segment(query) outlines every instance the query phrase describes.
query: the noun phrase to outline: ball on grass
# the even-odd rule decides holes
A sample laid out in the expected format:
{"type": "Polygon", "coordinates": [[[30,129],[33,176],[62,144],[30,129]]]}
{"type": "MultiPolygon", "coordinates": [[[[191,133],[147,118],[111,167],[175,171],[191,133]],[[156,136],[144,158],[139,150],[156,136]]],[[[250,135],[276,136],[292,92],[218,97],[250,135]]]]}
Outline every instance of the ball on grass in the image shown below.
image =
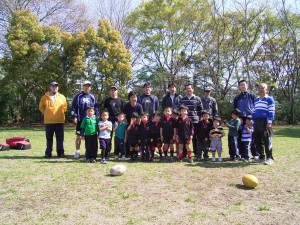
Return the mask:
{"type": "Polygon", "coordinates": [[[258,180],[255,176],[250,174],[247,174],[242,177],[242,181],[244,185],[245,186],[249,188],[255,188],[259,184],[258,180]]]}
{"type": "Polygon", "coordinates": [[[119,176],[125,173],[127,169],[124,165],[121,165],[120,164],[113,166],[110,170],[110,174],[114,176],[119,176]]]}

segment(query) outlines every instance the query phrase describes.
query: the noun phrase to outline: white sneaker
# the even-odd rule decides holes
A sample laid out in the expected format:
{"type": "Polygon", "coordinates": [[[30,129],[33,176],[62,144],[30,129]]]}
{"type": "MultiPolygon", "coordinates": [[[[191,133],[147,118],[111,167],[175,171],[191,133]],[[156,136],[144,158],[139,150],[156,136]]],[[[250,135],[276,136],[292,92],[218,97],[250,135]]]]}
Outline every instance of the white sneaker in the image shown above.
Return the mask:
{"type": "Polygon", "coordinates": [[[219,162],[222,162],[222,158],[220,156],[218,159],[219,162]]]}
{"type": "Polygon", "coordinates": [[[264,164],[266,165],[270,165],[274,164],[274,160],[270,158],[268,158],[265,162],[264,164]]]}
{"type": "Polygon", "coordinates": [[[124,154],[122,157],[123,162],[124,161],[126,160],[126,156],[124,154]]]}
{"type": "Polygon", "coordinates": [[[215,162],[216,160],[216,158],[214,157],[212,157],[212,162],[215,162]]]}
{"type": "Polygon", "coordinates": [[[80,158],[80,151],[76,151],[74,157],[76,159],[80,158]]]}
{"type": "Polygon", "coordinates": [[[100,163],[103,164],[107,164],[107,161],[104,159],[102,159],[100,163]]]}
{"type": "Polygon", "coordinates": [[[114,160],[119,160],[119,156],[115,155],[114,160]]]}

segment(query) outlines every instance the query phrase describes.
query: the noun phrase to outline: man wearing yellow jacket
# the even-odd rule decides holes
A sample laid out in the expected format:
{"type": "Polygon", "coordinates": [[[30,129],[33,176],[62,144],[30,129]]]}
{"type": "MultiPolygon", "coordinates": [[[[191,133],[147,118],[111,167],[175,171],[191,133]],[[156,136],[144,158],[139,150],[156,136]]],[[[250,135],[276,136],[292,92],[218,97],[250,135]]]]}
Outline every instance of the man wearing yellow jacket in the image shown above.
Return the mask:
{"type": "Polygon", "coordinates": [[[45,94],[41,99],[39,105],[39,109],[44,115],[44,123],[46,128],[46,132],[47,146],[45,153],[45,158],[49,158],[52,156],[53,144],[53,137],[55,132],[56,142],[57,156],[62,158],[65,157],[63,142],[64,140],[64,133],[65,113],[67,109],[67,104],[65,96],[58,92],[58,82],[51,82],[50,87],[50,91],[45,94]]]}

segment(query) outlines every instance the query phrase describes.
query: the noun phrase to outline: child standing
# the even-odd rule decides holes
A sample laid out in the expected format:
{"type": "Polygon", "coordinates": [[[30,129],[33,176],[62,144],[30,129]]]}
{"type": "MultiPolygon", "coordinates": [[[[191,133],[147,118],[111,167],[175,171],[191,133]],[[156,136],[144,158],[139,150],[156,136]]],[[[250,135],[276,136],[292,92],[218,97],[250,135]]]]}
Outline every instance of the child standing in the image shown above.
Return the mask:
{"type": "Polygon", "coordinates": [[[109,120],[108,122],[109,114],[107,110],[103,110],[100,115],[101,119],[101,121],[99,121],[99,137],[98,135],[100,145],[101,153],[101,162],[99,163],[106,164],[107,162],[108,159],[109,161],[108,153],[110,152],[111,148],[111,138],[112,124],[109,120]]]}
{"type": "Polygon", "coordinates": [[[161,121],[161,117],[159,113],[157,112],[155,112],[154,115],[154,117],[151,129],[152,133],[151,142],[151,160],[155,159],[154,158],[155,148],[157,148],[159,152],[160,158],[161,160],[162,158],[162,145],[160,135],[161,121]]]}
{"type": "Polygon", "coordinates": [[[139,149],[138,143],[139,137],[139,126],[138,121],[137,123],[139,117],[137,113],[135,112],[133,112],[130,116],[130,123],[128,127],[127,128],[127,142],[129,146],[130,154],[131,161],[134,161],[136,156],[139,149]]]}
{"type": "Polygon", "coordinates": [[[211,145],[210,150],[212,153],[212,161],[216,161],[215,153],[217,152],[218,154],[218,161],[221,162],[222,160],[221,154],[222,152],[222,142],[221,138],[225,136],[225,133],[223,129],[220,125],[221,118],[215,117],[213,120],[213,129],[210,130],[210,134],[209,134],[211,142],[211,145]]]}
{"type": "Polygon", "coordinates": [[[240,125],[241,122],[239,118],[240,114],[240,110],[236,109],[233,109],[231,112],[231,118],[232,118],[229,123],[226,123],[229,129],[228,138],[228,144],[229,150],[230,160],[234,161],[235,160],[239,160],[240,158],[240,156],[238,146],[238,140],[237,142],[238,136],[238,132],[240,125]]]}
{"type": "Polygon", "coordinates": [[[166,107],[163,112],[164,113],[164,117],[161,122],[161,124],[160,133],[162,142],[164,143],[163,148],[165,159],[166,162],[173,162],[174,149],[174,145],[176,130],[175,125],[176,121],[173,119],[172,114],[172,108],[170,107],[166,107]],[[168,150],[170,147],[170,158],[168,158],[168,150]]]}
{"type": "MultiPolygon", "coordinates": [[[[172,112],[172,116],[175,121],[175,126],[173,127],[177,128],[178,124],[178,120],[180,115],[179,111],[176,109],[175,108],[172,112]]],[[[177,139],[175,137],[175,148],[177,157],[179,160],[179,143],[177,139]]]]}
{"type": "Polygon", "coordinates": [[[98,130],[98,126],[97,126],[99,121],[97,117],[95,115],[95,111],[94,107],[87,107],[86,111],[86,115],[87,115],[83,120],[80,127],[81,128],[80,137],[81,135],[81,140],[85,140],[85,145],[86,151],[85,155],[86,157],[86,161],[90,163],[95,163],[96,161],[97,154],[98,148],[98,142],[97,138],[98,130]]]}
{"type": "Polygon", "coordinates": [[[148,120],[149,114],[147,113],[142,113],[141,116],[141,122],[139,128],[139,140],[141,152],[142,161],[149,161],[150,159],[149,153],[150,149],[151,137],[151,125],[148,120]]]}
{"type": "Polygon", "coordinates": [[[180,118],[178,119],[177,138],[179,142],[179,156],[180,162],[182,162],[183,152],[184,147],[186,148],[188,157],[190,163],[193,163],[193,160],[191,154],[191,146],[190,146],[192,138],[193,138],[194,131],[194,127],[192,121],[188,116],[188,107],[187,107],[183,105],[183,106],[180,107],[180,118]]]}
{"type": "Polygon", "coordinates": [[[121,152],[122,160],[126,160],[125,146],[126,134],[126,128],[127,124],[124,119],[125,119],[125,114],[123,113],[119,113],[118,118],[117,116],[118,121],[116,121],[113,128],[113,132],[115,133],[114,144],[114,148],[115,148],[114,152],[115,156],[115,160],[117,160],[119,159],[119,155],[121,152]]]}
{"type": "Polygon", "coordinates": [[[244,121],[245,121],[243,125],[241,127],[242,131],[242,135],[241,140],[242,144],[240,153],[241,153],[242,160],[246,162],[249,162],[249,153],[251,150],[251,144],[253,129],[251,120],[251,116],[246,116],[248,117],[243,117],[244,121]]]}
{"type": "Polygon", "coordinates": [[[200,120],[198,124],[197,139],[197,160],[200,161],[202,156],[202,151],[203,153],[203,157],[205,161],[208,161],[209,158],[208,153],[209,143],[210,145],[209,137],[210,131],[212,128],[212,122],[210,119],[210,113],[207,111],[203,111],[202,115],[202,119],[200,120]]]}

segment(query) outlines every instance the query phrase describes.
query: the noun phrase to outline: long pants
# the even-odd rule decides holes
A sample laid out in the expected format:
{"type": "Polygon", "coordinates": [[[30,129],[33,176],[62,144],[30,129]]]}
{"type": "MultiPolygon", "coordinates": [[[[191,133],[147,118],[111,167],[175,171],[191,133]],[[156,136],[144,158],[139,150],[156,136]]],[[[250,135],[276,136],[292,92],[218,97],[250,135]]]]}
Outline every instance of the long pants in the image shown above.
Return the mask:
{"type": "Polygon", "coordinates": [[[241,141],[241,146],[240,151],[241,157],[247,160],[249,160],[249,153],[251,149],[250,150],[251,146],[251,141],[241,141]]]}
{"type": "Polygon", "coordinates": [[[208,158],[210,157],[208,155],[209,141],[201,140],[198,139],[197,142],[197,159],[200,160],[202,156],[202,151],[203,153],[203,158],[207,159],[208,158]]]}
{"type": "Polygon", "coordinates": [[[238,139],[237,141],[238,137],[236,136],[228,136],[228,140],[229,154],[231,159],[236,158],[234,157],[240,158],[238,146],[238,139]]]}
{"type": "Polygon", "coordinates": [[[271,139],[269,135],[269,133],[266,127],[267,125],[267,119],[265,118],[258,118],[254,120],[254,134],[253,132],[254,141],[256,148],[258,154],[260,159],[265,159],[265,155],[267,158],[268,159],[273,159],[272,152],[272,144],[271,139]],[[264,151],[265,149],[265,153],[264,155],[264,151]],[[264,149],[263,147],[264,145],[264,149]]]}
{"type": "Polygon", "coordinates": [[[198,127],[198,123],[193,123],[194,127],[194,133],[192,141],[193,145],[193,151],[195,158],[197,155],[197,139],[198,127]]]}
{"type": "Polygon", "coordinates": [[[114,155],[119,155],[121,153],[122,156],[126,155],[125,154],[125,150],[124,139],[121,139],[115,136],[114,143],[114,155]]]}
{"type": "Polygon", "coordinates": [[[56,142],[56,147],[57,155],[60,156],[64,155],[64,148],[63,144],[64,138],[64,124],[60,123],[56,124],[47,124],[45,125],[46,131],[47,149],[46,147],[45,155],[50,156],[52,155],[53,145],[53,138],[55,132],[56,142]]]}
{"type": "Polygon", "coordinates": [[[85,136],[85,145],[86,151],[85,155],[86,159],[96,159],[98,151],[98,140],[97,135],[93,135],[89,136],[85,136]]]}

